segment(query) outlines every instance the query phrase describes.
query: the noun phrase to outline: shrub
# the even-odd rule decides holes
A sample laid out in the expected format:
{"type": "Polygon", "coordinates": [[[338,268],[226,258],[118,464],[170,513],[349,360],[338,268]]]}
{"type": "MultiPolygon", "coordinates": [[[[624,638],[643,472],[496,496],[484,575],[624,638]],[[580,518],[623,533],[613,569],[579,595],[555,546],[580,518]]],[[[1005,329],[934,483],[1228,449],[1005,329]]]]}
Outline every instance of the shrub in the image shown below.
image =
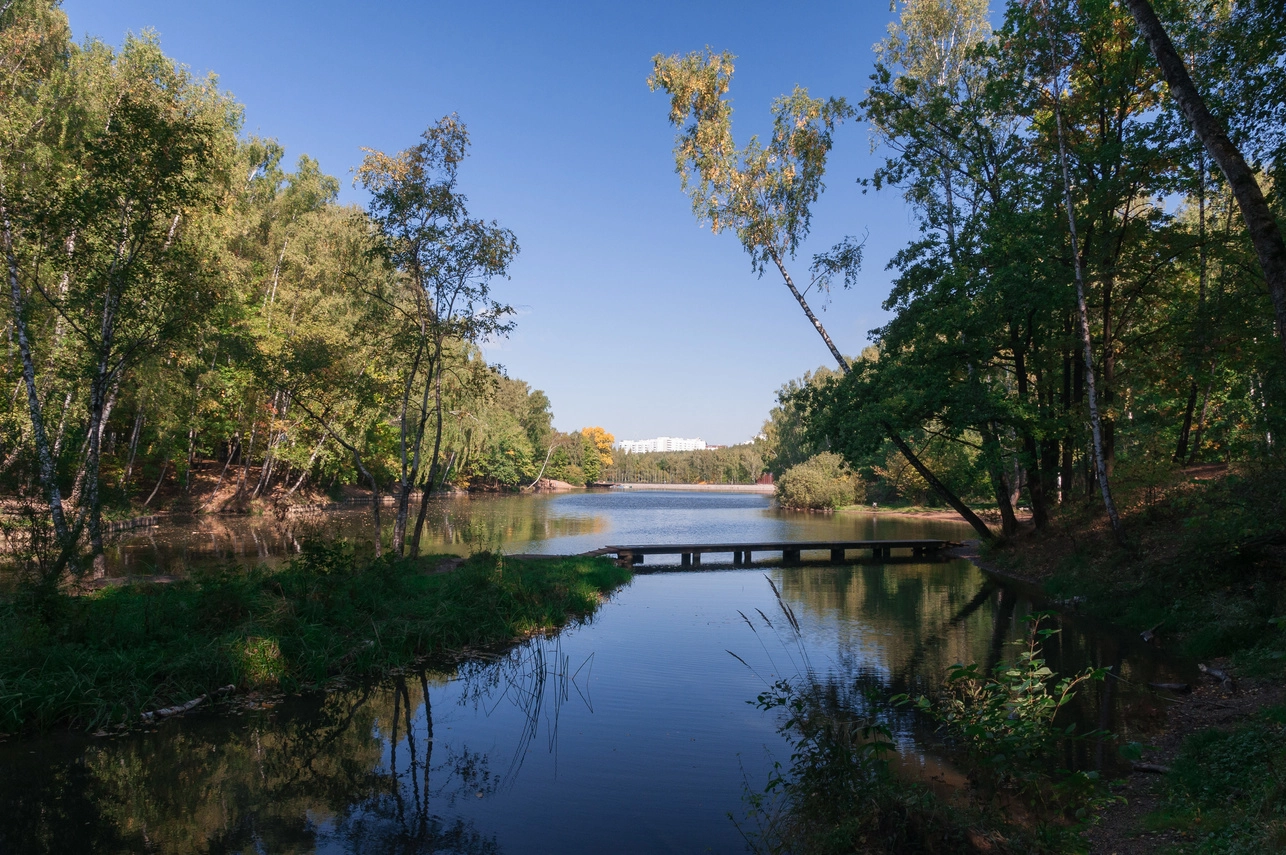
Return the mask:
{"type": "Polygon", "coordinates": [[[834,510],[864,499],[863,485],[847,467],[843,459],[837,453],[823,452],[785,471],[777,483],[775,496],[782,507],[794,509],[834,510]]]}

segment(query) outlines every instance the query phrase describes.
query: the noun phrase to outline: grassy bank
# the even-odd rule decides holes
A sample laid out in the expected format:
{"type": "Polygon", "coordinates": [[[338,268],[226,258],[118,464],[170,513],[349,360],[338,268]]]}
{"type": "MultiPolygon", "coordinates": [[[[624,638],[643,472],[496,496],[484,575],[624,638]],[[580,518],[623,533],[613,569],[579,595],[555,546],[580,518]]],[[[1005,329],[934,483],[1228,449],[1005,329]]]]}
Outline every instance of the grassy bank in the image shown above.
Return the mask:
{"type": "Polygon", "coordinates": [[[362,561],[342,546],[314,548],[284,568],[204,572],[170,584],[128,585],[36,604],[19,595],[0,603],[0,733],[61,727],[90,728],[137,720],[141,712],[183,702],[227,684],[249,691],[294,691],[321,685],[335,678],[372,676],[423,657],[471,646],[499,644],[590,615],[604,594],[627,581],[630,574],[608,560],[574,558],[526,562],[488,555],[474,556],[450,573],[431,574],[436,559],[362,561]]]}
{"type": "Polygon", "coordinates": [[[1189,696],[1167,701],[1173,709],[1164,730],[1151,739],[1142,759],[1171,769],[1163,777],[1132,775],[1123,792],[1127,801],[1116,807],[1104,830],[1094,832],[1096,846],[1106,851],[1161,852],[1275,852],[1286,845],[1286,781],[1280,770],[1283,711],[1279,704],[1286,676],[1286,474],[1279,465],[1228,470],[1209,466],[1180,471],[1123,490],[1130,507],[1125,519],[1128,545],[1118,546],[1093,502],[1065,508],[1044,532],[1027,532],[1008,545],[988,552],[983,560],[1005,572],[1039,582],[1050,595],[1084,613],[1139,632],[1152,631],[1156,645],[1199,662],[1210,663],[1238,679],[1238,690],[1231,695],[1212,681],[1189,696]]]}
{"type": "Polygon", "coordinates": [[[1044,532],[1027,532],[1008,545],[988,553],[984,559],[1005,572],[1036,581],[1055,599],[1076,600],[1078,610],[1136,631],[1153,629],[1161,646],[1198,660],[1227,656],[1243,676],[1286,678],[1286,503],[1286,471],[1278,468],[1213,473],[1191,471],[1133,490],[1125,522],[1128,546],[1118,546],[1094,502],[1065,508],[1044,532]]]}
{"type": "Polygon", "coordinates": [[[791,766],[763,793],[751,793],[750,838],[756,851],[775,853],[888,852],[1257,852],[1286,850],[1286,706],[1286,488],[1286,471],[1268,466],[1231,472],[1210,466],[1173,472],[1147,482],[1120,484],[1129,544],[1120,547],[1092,500],[1065,505],[1042,532],[1027,528],[1007,544],[983,549],[982,564],[1038,584],[1065,607],[1138,632],[1149,630],[1158,646],[1233,674],[1239,687],[1230,695],[1213,680],[1187,695],[1163,695],[1158,702],[1171,710],[1164,727],[1145,743],[1121,746],[1126,759],[1170,768],[1167,774],[1130,774],[1113,783],[1064,771],[1052,716],[1018,733],[1033,744],[1016,751],[1003,736],[1037,700],[1047,704],[1063,676],[1039,672],[1029,659],[987,675],[960,668],[919,710],[940,725],[953,760],[969,782],[950,796],[891,774],[872,748],[884,717],[893,715],[885,699],[857,698],[844,703],[841,691],[799,685],[774,704],[787,710],[783,732],[796,747],[791,766]]]}

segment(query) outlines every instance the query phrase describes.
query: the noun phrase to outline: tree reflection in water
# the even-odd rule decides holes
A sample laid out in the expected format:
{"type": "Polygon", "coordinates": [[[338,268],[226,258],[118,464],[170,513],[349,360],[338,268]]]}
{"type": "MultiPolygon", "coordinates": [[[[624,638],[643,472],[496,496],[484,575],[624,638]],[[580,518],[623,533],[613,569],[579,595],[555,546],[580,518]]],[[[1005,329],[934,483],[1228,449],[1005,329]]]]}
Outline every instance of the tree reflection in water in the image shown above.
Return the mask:
{"type": "Polygon", "coordinates": [[[80,851],[106,853],[148,851],[175,853],[242,852],[303,853],[336,846],[354,853],[498,853],[496,841],[452,810],[459,800],[488,796],[514,781],[544,721],[550,752],[556,752],[558,713],[574,692],[588,704],[589,659],[573,672],[558,639],[536,639],[509,652],[462,664],[458,670],[459,701],[491,716],[503,703],[517,707],[521,724],[504,774],[493,773],[490,755],[434,740],[432,696],[451,676],[423,671],[398,676],[388,684],[298,698],[269,713],[251,712],[252,722],[233,717],[171,722],[154,732],[91,742],[68,736],[0,746],[0,852],[17,854],[80,851]]]}

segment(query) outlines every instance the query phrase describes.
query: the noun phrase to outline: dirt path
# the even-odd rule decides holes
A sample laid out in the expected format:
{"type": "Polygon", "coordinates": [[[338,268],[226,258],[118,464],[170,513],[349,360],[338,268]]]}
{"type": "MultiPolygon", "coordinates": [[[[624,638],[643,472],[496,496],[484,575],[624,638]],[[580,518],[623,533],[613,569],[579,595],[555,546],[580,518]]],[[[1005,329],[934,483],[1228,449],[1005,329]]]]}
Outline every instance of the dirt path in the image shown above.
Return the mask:
{"type": "MultiPolygon", "coordinates": [[[[1184,740],[1191,735],[1208,728],[1230,728],[1250,718],[1260,709],[1284,702],[1286,691],[1281,684],[1242,681],[1231,694],[1212,681],[1194,688],[1191,694],[1176,696],[1169,701],[1169,709],[1163,728],[1147,741],[1154,750],[1146,752],[1143,762],[1168,767],[1172,765],[1184,740]]],[[[1157,774],[1136,772],[1129,776],[1120,794],[1126,798],[1125,803],[1111,806],[1087,835],[1092,855],[1148,855],[1162,852],[1187,838],[1181,831],[1169,830],[1154,832],[1145,831],[1145,818],[1162,804],[1163,777],[1157,774]]],[[[1226,668],[1228,663],[1215,661],[1214,667],[1226,668]]]]}

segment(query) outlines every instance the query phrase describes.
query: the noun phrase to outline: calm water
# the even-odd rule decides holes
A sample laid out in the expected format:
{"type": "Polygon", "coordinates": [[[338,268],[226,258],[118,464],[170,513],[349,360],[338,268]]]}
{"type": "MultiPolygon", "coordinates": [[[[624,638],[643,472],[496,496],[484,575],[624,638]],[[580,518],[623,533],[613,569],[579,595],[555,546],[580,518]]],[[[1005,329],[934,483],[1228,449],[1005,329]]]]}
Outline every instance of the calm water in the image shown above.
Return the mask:
{"type": "MultiPolygon", "coordinates": [[[[585,624],[447,672],[406,675],[381,685],[299,699],[242,715],[167,722],[154,732],[102,739],[74,736],[0,744],[0,853],[93,851],[363,853],[740,852],[745,845],[729,814],[743,818],[746,787],[761,791],[774,761],[790,761],[773,717],[748,704],[773,681],[812,668],[842,691],[871,686],[885,692],[927,688],[956,661],[994,662],[1021,633],[1030,602],[989,582],[966,561],[672,572],[638,576],[585,624]],[[784,634],[771,578],[801,622],[801,639],[784,634]]],[[[963,527],[844,516],[781,515],[756,496],[649,494],[575,495],[453,504],[459,527],[514,532],[506,552],[579,551],[615,541],[663,542],[667,540],[963,536],[963,527]],[[532,515],[521,523],[524,500],[532,515]]],[[[1067,623],[1048,652],[1055,669],[1111,664],[1128,681],[1112,681],[1112,694],[1085,693],[1082,715],[1124,733],[1141,700],[1130,685],[1170,676],[1173,670],[1127,640],[1067,623]]],[[[940,770],[927,734],[894,720],[904,765],[940,770]]]]}
{"type": "MultiPolygon", "coordinates": [[[[463,496],[432,500],[421,545],[421,552],[466,554],[483,549],[513,553],[575,554],[611,544],[808,539],[848,539],[888,537],[969,538],[971,530],[962,523],[912,520],[853,514],[832,515],[777,511],[767,496],[748,494],[607,491],[513,496],[463,496]]],[[[294,517],[281,521],[269,516],[213,516],[178,519],[160,526],[120,533],[108,546],[109,574],[181,573],[187,567],[209,563],[274,563],[298,552],[308,538],[347,538],[359,544],[372,541],[373,523],[369,505],[327,513],[294,517]]],[[[394,506],[386,504],[382,510],[386,541],[391,530],[394,506]]],[[[649,558],[648,563],[665,562],[666,558],[649,558]]]]}

